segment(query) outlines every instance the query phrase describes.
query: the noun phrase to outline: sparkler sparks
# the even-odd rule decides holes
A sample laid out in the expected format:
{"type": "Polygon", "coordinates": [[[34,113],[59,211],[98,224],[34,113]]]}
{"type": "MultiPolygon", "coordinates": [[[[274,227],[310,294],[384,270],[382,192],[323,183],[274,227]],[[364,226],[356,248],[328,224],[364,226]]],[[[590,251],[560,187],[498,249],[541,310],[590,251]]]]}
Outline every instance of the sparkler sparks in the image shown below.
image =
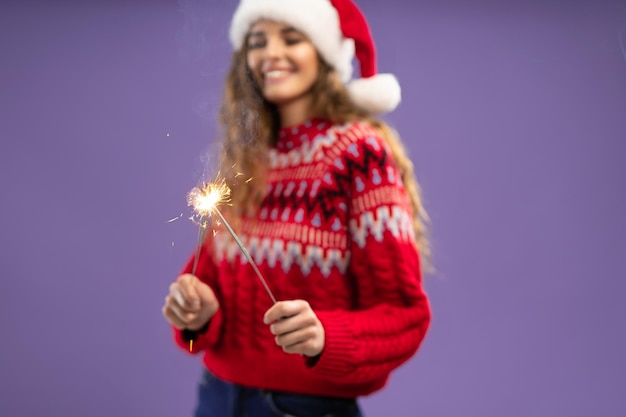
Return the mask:
{"type": "Polygon", "coordinates": [[[205,183],[201,186],[193,188],[189,193],[187,199],[188,204],[193,207],[196,214],[201,217],[205,217],[216,211],[218,205],[228,203],[230,200],[230,188],[223,182],[218,183],[205,183]]]}
{"type": "Polygon", "coordinates": [[[195,256],[191,274],[195,275],[198,263],[200,252],[205,238],[208,222],[208,217],[213,213],[218,211],[217,205],[230,202],[230,189],[223,181],[218,183],[205,183],[200,186],[195,187],[187,194],[187,201],[188,205],[193,207],[194,215],[190,218],[197,223],[199,227],[195,256]]]}
{"type": "Polygon", "coordinates": [[[168,220],[167,223],[171,223],[179,219],[183,216],[183,213],[179,214],[181,215],[175,217],[168,220]]]}
{"type": "Polygon", "coordinates": [[[213,214],[217,215],[230,234],[253,269],[267,292],[273,303],[277,302],[267,283],[243,243],[226,220],[217,206],[221,204],[226,204],[230,202],[230,189],[223,181],[216,183],[205,183],[201,186],[196,187],[191,190],[187,197],[188,204],[194,208],[195,215],[191,218],[198,223],[199,227],[198,238],[194,263],[191,272],[194,276],[197,266],[200,252],[206,233],[208,222],[208,217],[213,214]]]}

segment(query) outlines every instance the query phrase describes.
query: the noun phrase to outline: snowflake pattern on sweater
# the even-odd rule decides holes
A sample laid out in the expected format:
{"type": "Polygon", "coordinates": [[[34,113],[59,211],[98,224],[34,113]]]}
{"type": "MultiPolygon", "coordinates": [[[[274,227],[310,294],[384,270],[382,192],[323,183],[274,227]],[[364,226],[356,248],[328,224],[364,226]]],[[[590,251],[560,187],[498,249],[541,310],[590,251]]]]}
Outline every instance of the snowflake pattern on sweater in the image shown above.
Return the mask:
{"type": "MultiPolygon", "coordinates": [[[[410,202],[388,147],[377,131],[362,122],[339,126],[321,120],[312,120],[300,126],[281,130],[277,146],[270,150],[270,165],[264,199],[256,216],[242,219],[239,235],[278,299],[305,299],[310,303],[325,328],[326,344],[318,363],[310,367],[297,355],[286,354],[274,344],[273,337],[261,320],[271,302],[239,248],[227,233],[218,232],[212,241],[213,258],[203,251],[197,275],[214,289],[220,301],[220,310],[210,321],[208,331],[194,344],[195,352],[203,351],[205,365],[220,378],[247,386],[320,395],[352,397],[371,393],[384,385],[391,371],[413,355],[424,337],[430,320],[428,301],[422,288],[419,259],[415,246],[410,202]]],[[[188,347],[180,332],[175,333],[181,347],[188,347]]]]}

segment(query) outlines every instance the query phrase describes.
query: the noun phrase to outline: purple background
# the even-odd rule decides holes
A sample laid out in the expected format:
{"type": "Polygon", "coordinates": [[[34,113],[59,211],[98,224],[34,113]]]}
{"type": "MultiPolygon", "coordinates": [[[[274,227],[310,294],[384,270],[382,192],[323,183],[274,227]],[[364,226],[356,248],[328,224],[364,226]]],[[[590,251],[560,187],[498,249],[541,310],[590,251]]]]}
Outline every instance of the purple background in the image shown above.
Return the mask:
{"type": "MultiPolygon", "coordinates": [[[[433,326],[419,354],[395,373],[386,389],[362,401],[368,416],[626,416],[626,345],[624,304],[626,245],[626,147],[626,1],[361,1],[380,49],[380,70],[396,73],[403,86],[404,104],[387,119],[401,131],[419,175],[433,222],[432,234],[437,272],[426,280],[434,312],[433,326]]],[[[195,244],[196,227],[186,219],[166,222],[186,211],[185,195],[214,160],[215,115],[230,51],[226,31],[235,2],[219,1],[5,1],[0,2],[0,237],[1,241],[0,328],[0,416],[69,416],[188,416],[193,405],[200,361],[176,349],[160,310],[167,288],[195,244]]]]}

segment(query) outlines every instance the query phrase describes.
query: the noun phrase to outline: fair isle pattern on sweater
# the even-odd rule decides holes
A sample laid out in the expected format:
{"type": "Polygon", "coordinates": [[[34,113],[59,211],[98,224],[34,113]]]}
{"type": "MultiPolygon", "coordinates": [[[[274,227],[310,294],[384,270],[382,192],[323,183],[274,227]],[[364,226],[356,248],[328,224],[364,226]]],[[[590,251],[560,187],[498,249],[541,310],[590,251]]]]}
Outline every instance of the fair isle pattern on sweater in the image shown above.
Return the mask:
{"type": "MultiPolygon", "coordinates": [[[[415,353],[426,333],[430,320],[430,308],[421,284],[421,271],[413,233],[410,202],[387,144],[373,128],[358,122],[337,126],[324,121],[315,120],[295,128],[281,130],[277,144],[270,152],[270,168],[265,179],[267,186],[259,211],[238,223],[239,234],[278,301],[306,300],[322,324],[325,334],[324,350],[313,366],[299,355],[287,354],[280,349],[262,318],[271,305],[271,300],[236,244],[225,230],[219,229],[214,237],[211,233],[199,257],[197,276],[213,289],[221,306],[210,320],[207,329],[193,344],[193,353],[202,352],[204,365],[219,378],[249,387],[324,396],[353,397],[369,394],[384,386],[391,372],[415,353]]],[[[176,342],[187,352],[189,344],[182,332],[175,330],[176,342]]],[[[189,272],[193,264],[193,255],[183,271],[189,272]]]]}
{"type": "MultiPolygon", "coordinates": [[[[406,200],[397,185],[402,183],[394,167],[387,164],[389,152],[386,145],[370,127],[360,124],[330,127],[327,123],[317,121],[319,133],[309,138],[313,121],[304,126],[307,133],[298,134],[298,128],[289,133],[295,136],[288,141],[284,132],[279,147],[270,151],[270,173],[264,203],[259,212],[259,221],[244,222],[241,239],[258,265],[265,263],[272,268],[279,266],[286,272],[295,266],[299,267],[304,275],[308,275],[313,266],[317,266],[324,276],[328,277],[333,267],[345,274],[349,263],[348,230],[351,239],[362,249],[369,234],[377,241],[382,241],[385,230],[390,232],[396,239],[414,242],[412,218],[406,206],[396,202],[406,200]],[[368,178],[376,188],[365,190],[368,178]],[[346,214],[350,217],[346,225],[346,214]],[[351,194],[358,194],[351,200],[351,194]]],[[[233,240],[222,234],[221,238],[216,238],[217,259],[248,263],[233,240]]]]}

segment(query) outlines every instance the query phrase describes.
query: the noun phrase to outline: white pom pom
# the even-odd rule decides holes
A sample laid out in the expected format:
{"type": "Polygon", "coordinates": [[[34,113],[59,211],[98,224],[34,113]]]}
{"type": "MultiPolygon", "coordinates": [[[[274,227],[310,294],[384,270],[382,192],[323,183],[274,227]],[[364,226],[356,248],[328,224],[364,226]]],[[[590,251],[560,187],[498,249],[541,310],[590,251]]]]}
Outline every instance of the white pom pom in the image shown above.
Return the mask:
{"type": "Polygon", "coordinates": [[[391,74],[378,74],[372,77],[357,79],[350,82],[347,87],[350,96],[356,105],[372,114],[380,114],[389,112],[395,109],[401,101],[401,88],[395,76],[391,74]]]}

